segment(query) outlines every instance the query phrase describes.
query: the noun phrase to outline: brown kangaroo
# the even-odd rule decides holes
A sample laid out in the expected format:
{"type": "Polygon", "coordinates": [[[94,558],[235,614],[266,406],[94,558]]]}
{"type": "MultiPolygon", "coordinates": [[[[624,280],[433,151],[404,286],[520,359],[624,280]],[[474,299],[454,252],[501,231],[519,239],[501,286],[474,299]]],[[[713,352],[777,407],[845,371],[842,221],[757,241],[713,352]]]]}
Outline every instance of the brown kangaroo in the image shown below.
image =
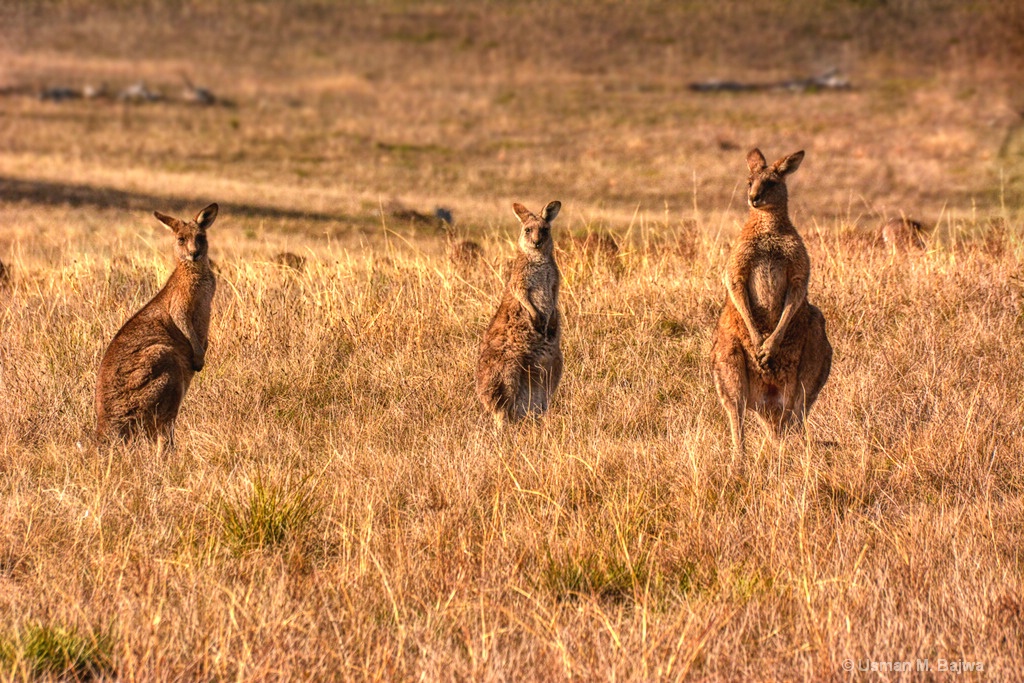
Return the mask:
{"type": "Polygon", "coordinates": [[[446,253],[451,263],[456,267],[464,268],[474,265],[484,259],[484,249],[476,242],[471,240],[459,238],[450,222],[445,221],[442,226],[445,233],[446,253]]]}
{"type": "Polygon", "coordinates": [[[96,393],[97,437],[102,440],[114,437],[127,438],[139,430],[157,442],[157,453],[173,448],[174,425],[181,403],[195,372],[201,371],[205,364],[212,301],[217,282],[210,266],[206,233],[217,217],[218,205],[212,204],[198,213],[194,220],[187,222],[156,212],[154,216],[174,233],[177,264],[166,284],[156,296],[124,324],[114,337],[104,355],[99,368],[96,393]]]}
{"type": "Polygon", "coordinates": [[[290,252],[285,251],[277,253],[272,257],[272,263],[301,272],[303,271],[306,263],[306,258],[300,255],[290,252]]]}
{"type": "Polygon", "coordinates": [[[603,261],[608,267],[612,274],[617,278],[622,274],[623,265],[619,258],[620,248],[613,236],[607,233],[594,232],[590,231],[584,236],[570,237],[569,243],[581,260],[595,266],[603,261]]]}
{"type": "Polygon", "coordinates": [[[720,317],[711,353],[717,393],[728,415],[735,449],[744,452],[744,415],[748,406],[778,434],[786,427],[802,428],[803,420],[827,380],[831,368],[832,350],[826,335],[824,318],[820,310],[807,301],[810,260],[803,242],[789,218],[785,177],[797,170],[803,158],[803,150],[782,158],[769,167],[759,149],[752,149],[746,157],[750,173],[748,187],[749,217],[728,260],[725,282],[728,295],[720,317]]]}
{"type": "Polygon", "coordinates": [[[512,206],[522,225],[519,243],[520,252],[516,257],[500,304],[482,340],[476,373],[477,393],[484,406],[493,413],[499,427],[506,422],[518,422],[528,415],[538,415],[545,412],[561,378],[563,367],[563,356],[560,348],[561,324],[558,302],[560,275],[555,259],[550,223],[560,211],[560,202],[553,201],[546,206],[541,216],[537,216],[518,203],[512,206]]]}
{"type": "Polygon", "coordinates": [[[913,249],[924,251],[927,247],[927,239],[931,230],[918,221],[906,217],[890,218],[878,228],[877,239],[892,251],[899,253],[905,253],[913,249]]]}

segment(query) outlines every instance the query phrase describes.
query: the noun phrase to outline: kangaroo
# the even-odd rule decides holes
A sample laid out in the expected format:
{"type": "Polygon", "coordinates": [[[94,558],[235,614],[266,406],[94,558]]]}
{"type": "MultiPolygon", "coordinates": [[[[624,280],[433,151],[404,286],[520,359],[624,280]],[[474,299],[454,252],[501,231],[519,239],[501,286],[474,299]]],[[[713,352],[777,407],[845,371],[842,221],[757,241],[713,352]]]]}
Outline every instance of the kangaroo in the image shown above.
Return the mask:
{"type": "Polygon", "coordinates": [[[590,260],[596,257],[612,261],[618,257],[620,251],[617,242],[610,234],[604,233],[589,232],[584,236],[571,238],[570,243],[585,259],[590,260]]]}
{"type": "Polygon", "coordinates": [[[195,372],[201,371],[205,364],[212,301],[217,282],[210,266],[206,233],[218,215],[218,204],[210,204],[189,223],[155,211],[154,216],[174,233],[177,264],[167,282],[158,294],[122,326],[109,345],[100,364],[96,391],[97,439],[104,440],[112,437],[127,438],[140,430],[151,440],[157,440],[157,455],[174,446],[174,424],[182,401],[195,372]]]}
{"type": "Polygon", "coordinates": [[[768,167],[762,153],[756,148],[747,154],[749,216],[728,261],[725,283],[728,293],[713,340],[712,359],[716,389],[729,418],[734,447],[741,454],[744,449],[744,413],[749,406],[779,435],[787,426],[799,428],[826,381],[831,367],[832,349],[826,335],[825,320],[820,310],[807,301],[810,260],[803,242],[788,216],[786,176],[796,171],[804,156],[803,150],[784,157],[768,167]]]}
{"type": "Polygon", "coordinates": [[[560,211],[561,202],[551,201],[539,217],[517,202],[512,206],[522,226],[518,244],[520,252],[515,259],[499,306],[481,342],[476,374],[477,394],[483,404],[494,416],[499,429],[503,424],[517,422],[530,415],[545,413],[561,378],[563,367],[563,356],[561,350],[561,323],[558,302],[560,275],[555,259],[550,224],[560,211]]]}
{"type": "Polygon", "coordinates": [[[467,267],[475,265],[484,258],[484,250],[477,242],[466,239],[460,239],[452,225],[449,221],[445,221],[442,227],[445,233],[445,240],[446,254],[450,262],[457,267],[467,267]]]}
{"type": "Polygon", "coordinates": [[[474,265],[482,260],[485,255],[483,248],[475,241],[464,239],[449,239],[446,243],[446,252],[448,257],[452,264],[458,267],[466,267],[474,265]]]}
{"type": "Polygon", "coordinates": [[[877,239],[894,252],[904,253],[912,249],[923,250],[927,249],[927,239],[930,229],[925,227],[921,222],[904,217],[890,219],[879,227],[877,239]]]}
{"type": "Polygon", "coordinates": [[[303,271],[306,263],[306,258],[300,255],[290,252],[285,251],[277,253],[272,257],[272,263],[301,272],[303,271]]]}
{"type": "Polygon", "coordinates": [[[570,237],[570,244],[582,261],[595,265],[602,262],[606,264],[614,277],[618,278],[621,274],[623,269],[622,263],[619,258],[620,248],[613,236],[607,233],[591,232],[584,236],[570,237]]]}

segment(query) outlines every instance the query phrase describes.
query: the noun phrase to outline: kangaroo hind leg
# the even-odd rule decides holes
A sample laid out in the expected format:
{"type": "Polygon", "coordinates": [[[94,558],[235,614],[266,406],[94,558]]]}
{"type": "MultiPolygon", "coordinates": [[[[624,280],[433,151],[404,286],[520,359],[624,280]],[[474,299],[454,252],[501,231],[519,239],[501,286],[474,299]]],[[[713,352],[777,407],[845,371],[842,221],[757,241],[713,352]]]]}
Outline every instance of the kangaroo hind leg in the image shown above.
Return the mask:
{"type": "Polygon", "coordinates": [[[719,349],[717,343],[714,351],[714,375],[716,390],[729,421],[734,450],[741,455],[744,451],[745,443],[744,420],[749,394],[749,382],[746,359],[743,350],[737,340],[724,349],[719,349]]]}

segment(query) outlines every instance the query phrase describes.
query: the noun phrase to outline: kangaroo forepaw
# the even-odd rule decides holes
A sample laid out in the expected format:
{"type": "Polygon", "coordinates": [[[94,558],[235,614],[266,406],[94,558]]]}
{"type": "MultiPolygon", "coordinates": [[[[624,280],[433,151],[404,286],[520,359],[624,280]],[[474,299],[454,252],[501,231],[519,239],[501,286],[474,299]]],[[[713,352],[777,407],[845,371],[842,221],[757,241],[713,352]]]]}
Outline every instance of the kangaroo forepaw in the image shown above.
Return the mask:
{"type": "Polygon", "coordinates": [[[774,370],[776,366],[774,355],[775,349],[773,344],[769,343],[765,343],[763,347],[755,354],[755,358],[759,366],[762,370],[774,370]]]}

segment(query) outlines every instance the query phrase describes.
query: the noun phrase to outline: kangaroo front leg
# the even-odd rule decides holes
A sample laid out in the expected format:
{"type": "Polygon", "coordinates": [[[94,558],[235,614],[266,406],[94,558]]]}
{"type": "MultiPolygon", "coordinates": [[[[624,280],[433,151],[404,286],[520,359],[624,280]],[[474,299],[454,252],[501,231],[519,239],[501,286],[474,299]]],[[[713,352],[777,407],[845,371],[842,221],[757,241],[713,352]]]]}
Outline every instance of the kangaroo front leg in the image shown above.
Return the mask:
{"type": "Polygon", "coordinates": [[[767,367],[785,336],[786,331],[792,319],[802,304],[806,301],[807,289],[805,282],[794,281],[788,289],[783,311],[779,321],[775,329],[763,343],[756,356],[759,365],[763,368],[767,367]]]}
{"type": "Polygon", "coordinates": [[[751,346],[755,351],[761,347],[762,342],[762,338],[760,334],[754,326],[745,283],[742,279],[738,278],[733,281],[726,280],[727,291],[730,299],[740,315],[747,329],[751,342],[751,346]]]}
{"type": "Polygon", "coordinates": [[[527,312],[533,324],[536,325],[539,317],[539,313],[530,300],[528,290],[522,289],[524,290],[516,290],[513,292],[515,297],[527,312]]]}
{"type": "Polygon", "coordinates": [[[192,367],[195,372],[201,371],[205,365],[205,347],[199,339],[191,319],[189,315],[183,315],[179,316],[173,316],[175,323],[186,337],[190,344],[193,352],[192,367]]]}

